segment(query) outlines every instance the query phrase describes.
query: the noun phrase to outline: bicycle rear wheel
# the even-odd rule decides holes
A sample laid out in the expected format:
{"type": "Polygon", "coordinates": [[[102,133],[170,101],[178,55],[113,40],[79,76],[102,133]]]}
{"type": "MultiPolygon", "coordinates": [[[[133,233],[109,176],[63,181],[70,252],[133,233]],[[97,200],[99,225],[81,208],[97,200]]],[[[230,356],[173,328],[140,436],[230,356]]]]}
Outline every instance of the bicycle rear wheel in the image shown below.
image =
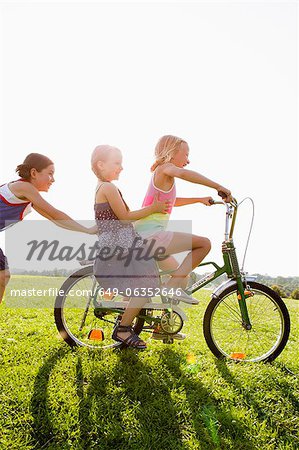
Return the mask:
{"type": "Polygon", "coordinates": [[[218,296],[213,297],[207,308],[204,317],[203,327],[205,340],[212,353],[218,358],[225,358],[234,360],[250,362],[267,361],[273,361],[282,351],[287,343],[290,331],[290,320],[288,311],[284,303],[277,293],[268,287],[252,281],[248,286],[250,290],[254,295],[246,299],[247,307],[252,328],[251,330],[246,330],[242,325],[242,319],[237,297],[237,286],[235,285],[227,288],[218,296]]]}
{"type": "MultiPolygon", "coordinates": [[[[71,346],[81,346],[101,350],[111,348],[121,348],[122,344],[114,341],[111,337],[115,324],[122,314],[125,308],[121,309],[114,309],[111,301],[111,308],[107,308],[99,307],[101,301],[106,300],[97,293],[99,286],[93,274],[93,266],[87,266],[73,273],[70,277],[66,279],[60,289],[59,294],[56,298],[54,312],[55,323],[60,334],[67,344],[71,346]]],[[[133,324],[135,333],[138,334],[142,329],[144,321],[137,318],[133,324]]],[[[112,300],[121,301],[122,297],[116,298],[112,300]]]]}

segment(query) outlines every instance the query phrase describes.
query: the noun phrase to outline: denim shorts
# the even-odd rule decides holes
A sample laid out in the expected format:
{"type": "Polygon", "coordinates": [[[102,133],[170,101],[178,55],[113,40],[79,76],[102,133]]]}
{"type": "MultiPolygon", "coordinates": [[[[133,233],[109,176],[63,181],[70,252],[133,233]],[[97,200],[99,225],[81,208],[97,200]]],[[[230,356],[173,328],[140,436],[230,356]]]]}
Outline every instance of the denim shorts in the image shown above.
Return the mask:
{"type": "Polygon", "coordinates": [[[0,249],[0,270],[8,270],[8,264],[7,259],[3,252],[1,248],[0,249]]]}

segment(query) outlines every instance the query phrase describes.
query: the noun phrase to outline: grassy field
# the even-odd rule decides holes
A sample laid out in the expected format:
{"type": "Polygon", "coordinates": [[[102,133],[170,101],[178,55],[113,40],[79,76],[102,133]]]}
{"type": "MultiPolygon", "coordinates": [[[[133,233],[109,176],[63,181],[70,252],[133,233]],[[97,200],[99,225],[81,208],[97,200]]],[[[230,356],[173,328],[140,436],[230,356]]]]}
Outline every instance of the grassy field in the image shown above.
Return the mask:
{"type": "MultiPolygon", "coordinates": [[[[204,291],[199,293],[200,306],[187,309],[189,320],[183,327],[189,338],[170,346],[152,340],[145,352],[111,350],[101,354],[82,349],[71,350],[60,338],[54,324],[52,305],[53,298],[47,298],[47,308],[8,308],[8,301],[0,306],[1,321],[0,330],[0,449],[42,449],[102,449],[170,450],[191,449],[294,450],[299,448],[299,418],[298,301],[286,300],[292,323],[291,337],[283,353],[271,364],[247,364],[217,361],[206,346],[202,333],[202,318],[211,293],[204,291]]],[[[60,286],[62,278],[16,277],[10,287],[33,285],[43,289],[48,286],[60,286]]]]}

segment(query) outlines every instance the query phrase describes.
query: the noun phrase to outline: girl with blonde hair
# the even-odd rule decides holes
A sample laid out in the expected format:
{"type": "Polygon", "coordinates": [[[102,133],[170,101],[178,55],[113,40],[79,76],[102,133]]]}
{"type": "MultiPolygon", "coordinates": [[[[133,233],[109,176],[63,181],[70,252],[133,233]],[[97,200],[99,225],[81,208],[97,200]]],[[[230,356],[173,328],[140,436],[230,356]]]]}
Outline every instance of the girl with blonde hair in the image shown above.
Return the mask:
{"type": "Polygon", "coordinates": [[[146,344],[133,332],[132,323],[144,304],[148,302],[151,296],[150,291],[154,288],[160,288],[160,282],[154,257],[148,258],[140,258],[135,250],[146,252],[147,248],[142,239],[135,230],[132,222],[145,217],[150,214],[160,213],[163,217],[169,205],[168,201],[160,201],[154,198],[150,206],[131,212],[118,188],[114,185],[113,181],[118,179],[123,169],[122,164],[122,153],[118,148],[107,145],[98,145],[92,153],[91,162],[92,169],[97,178],[97,186],[95,200],[95,217],[98,230],[98,248],[103,250],[98,252],[94,265],[94,273],[101,286],[107,291],[111,289],[125,296],[130,292],[129,302],[120,322],[116,324],[112,336],[115,341],[120,342],[126,346],[138,349],[146,349],[146,344]],[[125,255],[129,255],[134,249],[134,256],[127,265],[125,255]]]}
{"type": "MultiPolygon", "coordinates": [[[[171,212],[173,207],[201,203],[208,206],[212,204],[212,197],[180,198],[176,196],[175,178],[179,178],[186,181],[216,189],[217,192],[223,192],[227,196],[223,199],[227,202],[232,200],[230,190],[196,172],[185,168],[189,163],[189,148],[187,143],[184,139],[171,135],[166,135],[160,138],[155,148],[155,161],[151,168],[152,174],[151,180],[143,202],[142,207],[148,207],[157,196],[162,201],[168,200],[170,204],[167,213],[163,215],[156,213],[135,222],[135,227],[137,231],[143,238],[155,240],[156,244],[165,248],[165,254],[170,255],[191,250],[180,265],[172,256],[158,263],[162,270],[174,270],[167,284],[167,288],[187,287],[189,273],[196,268],[210,251],[211,245],[208,238],[181,232],[166,231],[171,212]]],[[[196,304],[199,300],[193,299],[192,303],[196,304]]]]}

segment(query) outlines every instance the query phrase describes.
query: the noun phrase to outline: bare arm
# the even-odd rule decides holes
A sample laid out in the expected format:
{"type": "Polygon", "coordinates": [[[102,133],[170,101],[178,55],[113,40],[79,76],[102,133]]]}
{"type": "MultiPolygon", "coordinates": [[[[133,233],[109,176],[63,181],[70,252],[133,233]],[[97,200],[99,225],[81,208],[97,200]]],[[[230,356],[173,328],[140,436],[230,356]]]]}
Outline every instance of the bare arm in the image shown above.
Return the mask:
{"type": "Polygon", "coordinates": [[[127,211],[127,210],[118,190],[114,185],[110,183],[106,183],[102,190],[102,194],[104,194],[112,209],[118,218],[123,221],[135,221],[143,218],[153,213],[158,212],[166,212],[169,207],[169,201],[164,202],[154,201],[154,203],[149,206],[143,208],[135,211],[127,211]]]}
{"type": "Polygon", "coordinates": [[[194,183],[203,185],[215,189],[219,192],[220,191],[224,192],[227,196],[226,200],[231,200],[231,193],[228,189],[217,183],[205,177],[197,172],[190,170],[178,167],[171,163],[169,163],[164,166],[163,173],[171,177],[175,177],[194,183]]]}
{"type": "Polygon", "coordinates": [[[210,206],[211,205],[210,200],[212,200],[212,197],[205,197],[203,198],[176,198],[176,200],[174,206],[177,207],[179,206],[183,206],[196,203],[201,203],[205,205],[210,206]]]}
{"type": "Polygon", "coordinates": [[[94,226],[90,229],[83,226],[78,223],[69,217],[68,215],[54,207],[42,198],[36,188],[29,183],[23,183],[22,187],[18,189],[18,195],[22,196],[32,203],[33,208],[40,214],[50,220],[57,225],[63,228],[75,231],[84,232],[90,234],[94,234],[94,226]]]}

